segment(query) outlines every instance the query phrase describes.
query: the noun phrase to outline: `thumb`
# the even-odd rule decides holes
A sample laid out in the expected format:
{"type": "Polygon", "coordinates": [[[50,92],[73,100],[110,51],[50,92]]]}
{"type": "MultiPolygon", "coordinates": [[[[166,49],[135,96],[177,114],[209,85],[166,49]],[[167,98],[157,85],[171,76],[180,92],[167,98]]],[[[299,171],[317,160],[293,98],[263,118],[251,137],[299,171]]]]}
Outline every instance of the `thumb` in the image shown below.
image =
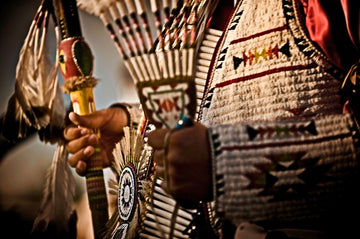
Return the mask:
{"type": "Polygon", "coordinates": [[[104,121],[103,116],[104,118],[104,115],[100,113],[98,112],[100,111],[96,111],[92,113],[87,115],[80,115],[74,112],[70,112],[69,114],[69,118],[75,125],[84,127],[88,128],[93,129],[101,127],[104,121]]]}

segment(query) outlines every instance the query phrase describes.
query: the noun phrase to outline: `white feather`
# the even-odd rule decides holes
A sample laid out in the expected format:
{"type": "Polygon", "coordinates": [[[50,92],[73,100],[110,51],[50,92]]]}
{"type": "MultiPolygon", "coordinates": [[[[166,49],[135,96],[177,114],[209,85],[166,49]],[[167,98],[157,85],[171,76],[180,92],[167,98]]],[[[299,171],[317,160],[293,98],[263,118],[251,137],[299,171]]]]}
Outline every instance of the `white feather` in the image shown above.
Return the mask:
{"type": "MultiPolygon", "coordinates": [[[[57,77],[58,67],[57,57],[53,65],[50,61],[47,50],[47,37],[48,29],[45,27],[40,27],[45,21],[49,21],[51,13],[41,5],[37,14],[31,24],[29,31],[19,54],[19,59],[16,67],[15,84],[15,91],[13,95],[9,100],[4,122],[4,129],[10,129],[3,132],[4,137],[10,140],[15,140],[26,137],[29,131],[34,130],[41,131],[40,137],[43,141],[48,142],[55,143],[59,136],[54,129],[59,129],[63,127],[63,121],[65,114],[65,109],[61,92],[59,92],[59,86],[57,77]]],[[[56,43],[58,47],[59,44],[59,28],[55,26],[56,43]]]]}
{"type": "Polygon", "coordinates": [[[50,223],[53,223],[60,230],[68,230],[68,221],[73,210],[73,202],[75,191],[75,180],[71,170],[68,165],[67,156],[68,154],[65,148],[65,142],[58,143],[58,145],[54,154],[52,164],[48,171],[44,191],[43,199],[40,208],[33,225],[33,230],[45,230],[50,223]],[[37,228],[43,225],[45,225],[44,228],[37,228]]]}
{"type": "Polygon", "coordinates": [[[88,13],[99,17],[102,13],[106,11],[110,6],[116,2],[116,0],[77,0],[77,5],[79,8],[80,9],[88,13]]]}

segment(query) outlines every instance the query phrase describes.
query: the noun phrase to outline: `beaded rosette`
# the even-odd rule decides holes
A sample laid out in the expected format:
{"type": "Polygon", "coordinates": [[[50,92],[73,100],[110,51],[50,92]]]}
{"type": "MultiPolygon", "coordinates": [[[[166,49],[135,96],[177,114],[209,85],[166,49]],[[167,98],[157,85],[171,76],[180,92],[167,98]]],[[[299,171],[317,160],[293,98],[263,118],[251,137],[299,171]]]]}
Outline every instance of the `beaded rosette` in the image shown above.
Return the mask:
{"type": "Polygon", "coordinates": [[[142,221],[146,214],[145,199],[149,197],[151,192],[151,182],[148,175],[151,164],[151,152],[144,143],[142,134],[139,134],[137,130],[133,128],[126,127],[124,130],[124,136],[120,142],[116,144],[116,146],[113,152],[114,158],[113,168],[117,176],[117,182],[113,179],[109,180],[110,193],[117,197],[117,207],[110,220],[108,223],[108,230],[106,238],[133,238],[137,237],[142,227],[142,221]]]}

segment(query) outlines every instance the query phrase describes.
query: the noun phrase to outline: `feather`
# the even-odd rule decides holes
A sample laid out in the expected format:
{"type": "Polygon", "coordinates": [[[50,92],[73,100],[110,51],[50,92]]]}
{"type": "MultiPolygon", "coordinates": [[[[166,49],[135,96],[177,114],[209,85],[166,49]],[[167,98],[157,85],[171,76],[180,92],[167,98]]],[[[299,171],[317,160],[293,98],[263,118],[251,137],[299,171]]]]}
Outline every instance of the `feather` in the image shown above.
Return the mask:
{"type": "Polygon", "coordinates": [[[58,145],[54,154],[52,164],[47,173],[43,199],[39,210],[33,225],[33,231],[38,230],[44,230],[48,227],[49,223],[53,223],[59,231],[68,230],[68,224],[73,208],[73,203],[75,192],[75,179],[69,166],[67,160],[67,156],[68,154],[65,147],[65,142],[61,141],[58,145]]]}
{"type": "Polygon", "coordinates": [[[118,0],[77,0],[77,4],[79,8],[89,13],[99,17],[110,5],[115,4],[115,2],[118,0]]]}
{"type": "MultiPolygon", "coordinates": [[[[108,221],[106,225],[107,231],[105,235],[104,234],[104,238],[112,238],[112,233],[115,231],[119,221],[119,214],[117,210],[115,210],[108,221]]],[[[108,181],[109,190],[109,194],[117,196],[118,194],[118,182],[115,180],[111,178],[108,181]]]]}
{"type": "Polygon", "coordinates": [[[113,233],[116,229],[119,223],[119,214],[116,210],[110,218],[106,225],[107,229],[107,231],[105,235],[104,234],[104,238],[112,238],[112,235],[113,233]]]}
{"type": "MultiPolygon", "coordinates": [[[[57,141],[62,134],[64,122],[65,112],[66,112],[64,104],[63,95],[58,79],[58,55],[56,54],[56,62],[49,73],[48,77],[50,84],[48,88],[47,94],[45,98],[49,100],[50,118],[50,122],[38,132],[41,140],[45,142],[45,143],[49,142],[53,144],[57,141]]],[[[57,49],[59,45],[59,41],[57,41],[57,49]]],[[[57,29],[56,33],[58,36],[59,32],[57,29]]],[[[61,37],[57,36],[57,40],[61,37]]]]}
{"type": "Polygon", "coordinates": [[[59,136],[57,129],[62,128],[65,115],[65,109],[61,93],[58,90],[58,63],[57,58],[52,65],[48,55],[46,41],[47,41],[48,25],[51,15],[54,21],[57,46],[59,45],[59,29],[54,14],[53,4],[51,0],[43,0],[31,24],[29,31],[19,54],[19,59],[16,67],[15,88],[13,95],[10,97],[4,119],[4,129],[3,136],[9,140],[15,140],[27,137],[29,131],[42,131],[40,139],[46,142],[55,143],[59,136]]]}
{"type": "Polygon", "coordinates": [[[109,188],[109,193],[113,195],[117,195],[118,193],[118,184],[115,180],[110,178],[108,182],[109,188]]]}

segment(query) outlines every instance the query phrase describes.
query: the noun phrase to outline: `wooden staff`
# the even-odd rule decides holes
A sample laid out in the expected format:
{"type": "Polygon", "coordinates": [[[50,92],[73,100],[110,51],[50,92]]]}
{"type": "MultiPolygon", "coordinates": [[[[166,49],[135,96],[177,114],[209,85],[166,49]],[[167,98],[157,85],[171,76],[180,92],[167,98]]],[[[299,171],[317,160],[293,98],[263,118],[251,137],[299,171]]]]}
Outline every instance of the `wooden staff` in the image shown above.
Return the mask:
{"type": "MultiPolygon", "coordinates": [[[[56,0],[62,37],[62,41],[59,48],[59,57],[60,69],[65,81],[63,87],[65,92],[70,94],[74,112],[80,115],[86,115],[95,111],[95,105],[93,93],[93,87],[95,87],[97,82],[92,76],[93,70],[93,57],[90,49],[82,36],[76,3],[76,0],[56,0]]],[[[88,166],[86,176],[86,181],[89,204],[91,211],[95,238],[101,238],[105,230],[105,225],[108,220],[108,205],[104,180],[103,171],[102,160],[99,147],[95,147],[95,154],[88,162],[88,166]]],[[[100,136],[98,131],[94,129],[94,133],[96,133],[100,136]]]]}

